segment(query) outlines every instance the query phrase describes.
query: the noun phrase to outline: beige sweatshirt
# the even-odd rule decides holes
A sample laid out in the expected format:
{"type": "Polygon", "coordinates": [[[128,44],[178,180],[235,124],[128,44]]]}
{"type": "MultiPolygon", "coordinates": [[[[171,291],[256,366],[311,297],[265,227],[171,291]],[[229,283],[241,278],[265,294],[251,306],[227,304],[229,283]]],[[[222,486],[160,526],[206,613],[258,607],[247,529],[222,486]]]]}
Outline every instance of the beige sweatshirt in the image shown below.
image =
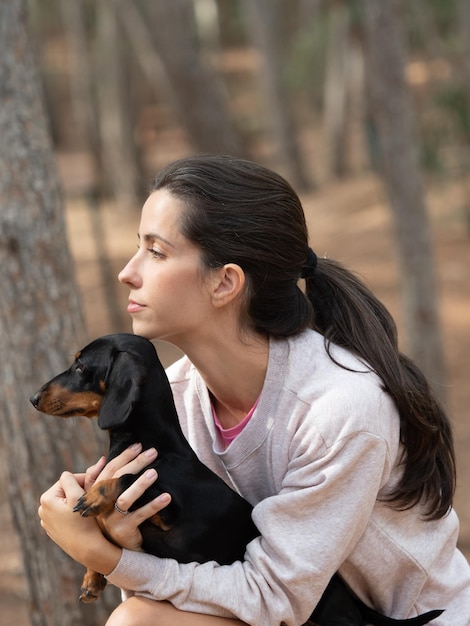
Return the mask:
{"type": "Polygon", "coordinates": [[[252,626],[299,626],[308,619],[333,573],[338,570],[346,582],[363,601],[392,618],[407,618],[434,609],[445,608],[444,614],[431,623],[435,626],[470,626],[470,566],[456,547],[459,525],[455,511],[439,521],[423,521],[418,507],[398,513],[380,500],[392,489],[400,475],[399,419],[390,397],[381,390],[380,381],[347,351],[335,347],[334,358],[356,372],[339,367],[325,352],[323,337],[310,330],[295,338],[270,341],[268,370],[258,405],[249,423],[225,451],[217,440],[207,389],[193,365],[185,357],[169,368],[168,372],[184,433],[202,461],[240,492],[254,506],[253,517],[261,535],[248,545],[244,561],[225,567],[212,562],[204,564],[180,564],[175,561],[124,550],[120,562],[107,579],[122,589],[159,600],[167,599],[182,610],[239,618],[252,626]]]}

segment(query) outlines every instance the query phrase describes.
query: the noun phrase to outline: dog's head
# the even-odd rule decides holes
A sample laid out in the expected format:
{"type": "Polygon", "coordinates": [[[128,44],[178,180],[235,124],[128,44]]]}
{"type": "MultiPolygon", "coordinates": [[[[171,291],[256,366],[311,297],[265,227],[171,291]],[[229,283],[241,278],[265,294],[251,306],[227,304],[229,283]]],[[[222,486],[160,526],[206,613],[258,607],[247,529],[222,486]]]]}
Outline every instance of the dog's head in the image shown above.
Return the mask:
{"type": "Polygon", "coordinates": [[[34,407],[40,412],[62,417],[71,417],[75,416],[98,417],[98,425],[104,429],[110,429],[123,425],[140,397],[140,391],[146,377],[149,358],[158,359],[153,345],[147,340],[139,336],[128,334],[115,334],[98,338],[78,352],[72,365],[40,388],[30,399],[34,407]]]}

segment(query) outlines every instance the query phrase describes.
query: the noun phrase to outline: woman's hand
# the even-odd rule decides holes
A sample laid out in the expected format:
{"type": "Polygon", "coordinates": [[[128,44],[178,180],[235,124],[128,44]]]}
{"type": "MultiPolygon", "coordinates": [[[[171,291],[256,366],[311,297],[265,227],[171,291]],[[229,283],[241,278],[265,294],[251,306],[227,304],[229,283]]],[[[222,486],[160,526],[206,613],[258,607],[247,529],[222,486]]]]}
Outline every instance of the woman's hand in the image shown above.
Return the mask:
{"type": "MultiPolygon", "coordinates": [[[[157,453],[154,448],[140,453],[141,445],[136,443],[105,466],[107,460],[103,457],[83,474],[72,474],[64,471],[59,481],[42,495],[39,513],[41,524],[51,538],[74,559],[92,569],[107,574],[117,565],[121,552],[119,546],[132,550],[141,550],[142,537],[138,526],[166,506],[172,498],[167,494],[162,494],[151,502],[133,512],[124,515],[115,509],[110,513],[96,519],[83,517],[72,511],[79,497],[97,481],[113,478],[129,473],[138,473],[156,459],[157,453]],[[106,537],[102,534],[101,529],[105,532],[106,537]]],[[[117,505],[121,511],[127,512],[129,508],[157,478],[157,472],[152,469],[146,472],[118,498],[117,505]]]]}
{"type": "MultiPolygon", "coordinates": [[[[164,493],[145,505],[133,511],[128,511],[134,502],[154,483],[158,476],[154,469],[149,469],[141,476],[125,491],[119,497],[116,502],[117,509],[113,509],[110,513],[99,516],[99,523],[106,534],[118,545],[129,550],[141,550],[142,536],[138,527],[142,522],[156,514],[170,502],[169,494],[164,493]]],[[[157,451],[153,448],[140,453],[135,459],[129,461],[127,450],[111,461],[99,475],[97,481],[120,476],[131,473],[138,473],[157,458],[157,451]]]]}
{"type": "MultiPolygon", "coordinates": [[[[132,505],[157,479],[157,473],[154,469],[150,469],[141,476],[124,492],[120,495],[116,503],[117,508],[106,514],[100,515],[97,519],[99,525],[107,536],[118,546],[131,550],[141,550],[142,536],[138,527],[142,522],[151,517],[168,505],[171,497],[167,494],[162,494],[151,502],[132,512],[128,510],[132,505]]],[[[141,445],[135,444],[116,457],[103,468],[101,459],[86,472],[85,484],[87,488],[99,481],[119,477],[125,474],[137,474],[156,459],[157,451],[153,448],[140,453],[141,445]]]]}
{"type": "Polygon", "coordinates": [[[104,537],[95,519],[83,517],[73,511],[76,502],[83,492],[82,484],[85,476],[81,474],[79,479],[70,472],[63,472],[59,480],[41,496],[38,513],[41,520],[41,525],[51,539],[76,561],[94,570],[105,574],[111,572],[115,567],[120,559],[121,549],[110,542],[104,537]]]}

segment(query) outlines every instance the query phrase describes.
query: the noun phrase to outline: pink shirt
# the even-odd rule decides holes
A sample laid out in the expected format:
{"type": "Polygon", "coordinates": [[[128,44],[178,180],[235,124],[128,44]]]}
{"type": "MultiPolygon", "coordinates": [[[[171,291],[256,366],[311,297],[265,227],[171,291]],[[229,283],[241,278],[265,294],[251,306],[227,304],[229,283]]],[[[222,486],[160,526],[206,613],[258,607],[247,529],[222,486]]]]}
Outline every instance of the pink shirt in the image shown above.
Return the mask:
{"type": "Polygon", "coordinates": [[[258,398],[250,410],[242,421],[234,427],[227,428],[223,428],[218,418],[213,404],[211,403],[212,414],[217,431],[223,444],[225,450],[235,438],[240,434],[251,418],[259,402],[259,396],[258,398]]]}

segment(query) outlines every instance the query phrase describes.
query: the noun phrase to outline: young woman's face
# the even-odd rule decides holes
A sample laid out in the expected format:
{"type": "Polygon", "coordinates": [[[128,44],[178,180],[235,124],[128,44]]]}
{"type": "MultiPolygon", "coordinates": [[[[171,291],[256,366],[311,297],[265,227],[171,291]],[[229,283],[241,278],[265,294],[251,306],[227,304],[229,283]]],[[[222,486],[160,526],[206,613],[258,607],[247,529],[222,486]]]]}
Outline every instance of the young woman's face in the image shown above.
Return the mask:
{"type": "Polygon", "coordinates": [[[211,321],[211,301],[208,283],[204,278],[199,249],[181,234],[179,224],[181,214],[184,209],[183,202],[163,189],[152,193],[143,206],[138,236],[139,240],[137,252],[119,274],[119,280],[130,288],[128,311],[132,317],[134,333],[141,335],[150,339],[164,339],[182,348],[192,341],[211,321]]]}

